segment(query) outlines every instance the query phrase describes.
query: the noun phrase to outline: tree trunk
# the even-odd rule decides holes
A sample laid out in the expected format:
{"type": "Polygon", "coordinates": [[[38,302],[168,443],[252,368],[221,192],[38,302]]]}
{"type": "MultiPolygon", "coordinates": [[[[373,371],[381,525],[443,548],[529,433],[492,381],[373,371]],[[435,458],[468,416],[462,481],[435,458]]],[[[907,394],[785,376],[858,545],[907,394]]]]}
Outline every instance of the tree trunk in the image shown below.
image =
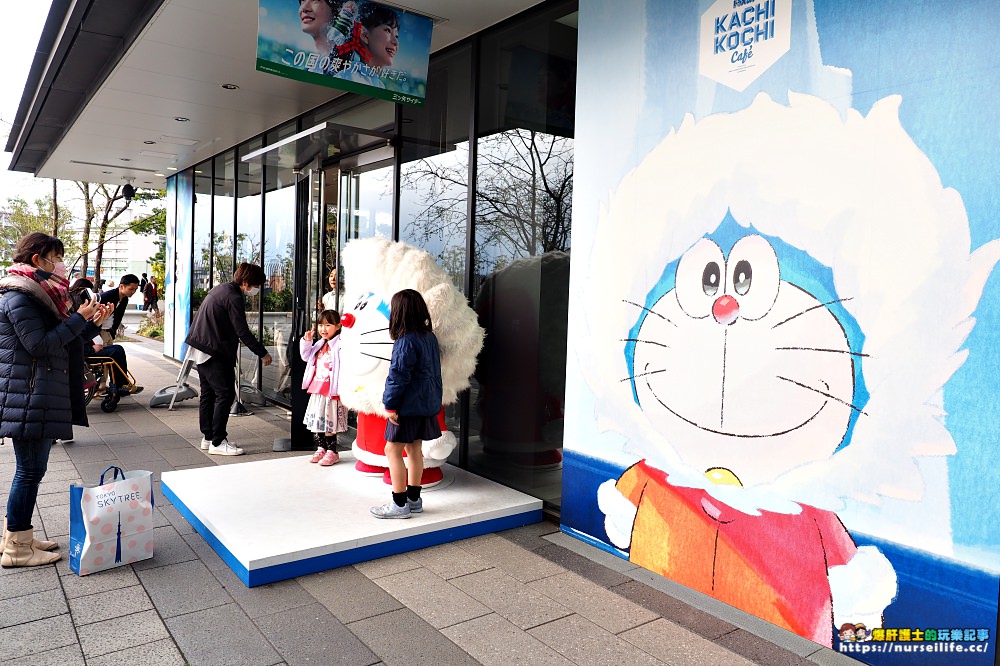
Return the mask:
{"type": "Polygon", "coordinates": [[[82,264],[80,270],[81,277],[86,277],[89,263],[90,237],[92,222],[96,214],[93,199],[93,195],[90,190],[90,182],[75,181],[78,187],[83,195],[85,207],[85,215],[82,233],[82,264]]]}
{"type": "Polygon", "coordinates": [[[53,226],[53,236],[58,238],[59,234],[59,222],[57,194],[57,181],[54,177],[52,180],[53,186],[52,208],[53,226]]]}

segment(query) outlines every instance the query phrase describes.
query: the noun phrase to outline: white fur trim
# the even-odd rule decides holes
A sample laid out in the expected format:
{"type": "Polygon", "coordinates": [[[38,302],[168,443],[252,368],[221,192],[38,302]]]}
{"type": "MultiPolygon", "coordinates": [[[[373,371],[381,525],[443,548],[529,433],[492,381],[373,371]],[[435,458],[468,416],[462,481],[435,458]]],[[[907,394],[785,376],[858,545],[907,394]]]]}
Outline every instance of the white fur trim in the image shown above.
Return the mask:
{"type": "Polygon", "coordinates": [[[830,567],[829,572],[829,579],[833,601],[834,625],[839,627],[846,623],[864,623],[868,628],[882,626],[882,615],[886,607],[895,599],[897,592],[897,578],[894,570],[885,556],[875,546],[862,546],[846,565],[830,567]]]}
{"type": "Polygon", "coordinates": [[[637,507],[633,504],[617,489],[615,480],[608,480],[599,486],[597,494],[599,508],[606,515],[605,524],[605,529],[609,538],[614,545],[622,549],[626,549],[630,546],[632,530],[637,510],[637,507]]]}
{"type": "Polygon", "coordinates": [[[457,445],[457,439],[452,431],[445,431],[440,438],[432,440],[425,440],[422,445],[423,452],[426,459],[445,460],[450,455],[457,445]]]}

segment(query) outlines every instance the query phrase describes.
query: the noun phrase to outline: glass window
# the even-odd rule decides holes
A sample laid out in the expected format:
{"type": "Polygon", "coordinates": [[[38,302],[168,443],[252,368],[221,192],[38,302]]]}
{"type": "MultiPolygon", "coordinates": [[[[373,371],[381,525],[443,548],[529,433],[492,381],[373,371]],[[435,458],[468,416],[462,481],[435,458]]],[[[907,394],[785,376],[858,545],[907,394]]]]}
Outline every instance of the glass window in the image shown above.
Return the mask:
{"type": "MultiPolygon", "coordinates": [[[[261,265],[262,231],[262,186],[263,168],[259,161],[252,163],[242,162],[242,156],[260,149],[263,145],[263,139],[257,138],[239,147],[237,151],[236,171],[237,175],[237,209],[235,243],[235,265],[245,262],[261,265]]],[[[241,387],[244,384],[255,388],[259,386],[259,366],[258,357],[251,351],[241,346],[239,365],[241,387]]],[[[260,339],[261,333],[261,320],[260,313],[261,299],[259,294],[247,299],[246,309],[248,325],[251,332],[260,339]]]]}
{"type": "MultiPolygon", "coordinates": [[[[269,160],[265,160],[265,169],[263,266],[266,281],[262,289],[263,321],[262,341],[268,348],[273,360],[271,366],[263,367],[261,389],[266,396],[286,402],[291,398],[291,353],[299,353],[289,347],[292,336],[293,308],[293,272],[295,248],[296,177],[291,166],[271,166],[269,160]]],[[[273,144],[296,132],[296,122],[291,122],[267,134],[267,144],[273,144]]],[[[288,145],[277,150],[295,150],[294,145],[288,145]]],[[[279,160],[284,163],[292,160],[279,160]]]]}
{"type": "Polygon", "coordinates": [[[343,240],[341,246],[351,239],[374,237],[393,238],[393,167],[391,163],[379,162],[378,163],[342,170],[340,176],[341,215],[347,217],[342,226],[343,240]]]}
{"type": "MultiPolygon", "coordinates": [[[[399,239],[430,252],[447,272],[458,289],[464,292],[467,254],[470,97],[472,74],[471,47],[464,46],[434,60],[429,67],[427,100],[422,107],[402,107],[402,136],[400,186],[399,239]]],[[[461,411],[460,402],[446,407],[446,426],[460,437],[461,411]]],[[[460,453],[457,447],[452,456],[452,462],[458,463],[460,453]]]]}
{"type": "Polygon", "coordinates": [[[191,279],[191,299],[192,317],[197,311],[212,285],[212,269],[213,265],[212,250],[212,161],[205,161],[194,168],[194,209],[193,232],[193,251],[191,279]]]}
{"type": "Polygon", "coordinates": [[[576,54],[575,3],[564,3],[547,8],[481,39],[480,86],[475,194],[475,230],[472,275],[472,298],[487,336],[473,383],[469,454],[470,469],[542,498],[551,506],[559,507],[566,350],[566,334],[573,175],[573,131],[576,54]]]}
{"type": "Polygon", "coordinates": [[[469,131],[469,88],[471,84],[471,48],[463,47],[431,63],[428,75],[428,96],[424,107],[403,107],[399,237],[401,241],[423,248],[435,256],[451,277],[456,287],[464,291],[468,213],[469,131]]]}
{"type": "Polygon", "coordinates": [[[233,264],[236,182],[235,151],[231,150],[214,158],[213,224],[212,251],[214,266],[211,282],[212,287],[232,279],[234,268],[233,264]]]}

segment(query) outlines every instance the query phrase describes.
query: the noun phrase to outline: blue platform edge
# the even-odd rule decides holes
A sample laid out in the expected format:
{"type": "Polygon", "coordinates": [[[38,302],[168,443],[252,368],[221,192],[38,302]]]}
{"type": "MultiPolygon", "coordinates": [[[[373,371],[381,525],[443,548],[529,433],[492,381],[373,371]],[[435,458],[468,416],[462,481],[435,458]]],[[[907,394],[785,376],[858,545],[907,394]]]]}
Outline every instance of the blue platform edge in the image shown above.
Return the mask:
{"type": "Polygon", "coordinates": [[[543,521],[542,508],[535,509],[506,516],[443,529],[347,550],[257,569],[247,569],[191,511],[163,481],[162,491],[178,511],[207,542],[248,588],[389,556],[535,523],[543,521]]]}
{"type": "MultiPolygon", "coordinates": [[[[997,663],[996,637],[1000,626],[1000,575],[950,559],[864,534],[851,532],[857,546],[874,545],[887,557],[897,574],[898,589],[896,598],[884,612],[884,628],[957,628],[986,629],[990,632],[985,652],[963,652],[960,657],[962,666],[984,666],[997,663]]],[[[626,560],[628,554],[608,543],[604,527],[604,516],[597,504],[597,487],[605,481],[618,478],[624,470],[623,466],[564,449],[563,474],[563,499],[560,518],[560,531],[626,560]]],[[[942,666],[955,663],[955,652],[887,653],[849,653],[851,657],[873,666],[921,665],[942,666]]],[[[838,649],[840,637],[834,636],[834,650],[838,649]]]]}

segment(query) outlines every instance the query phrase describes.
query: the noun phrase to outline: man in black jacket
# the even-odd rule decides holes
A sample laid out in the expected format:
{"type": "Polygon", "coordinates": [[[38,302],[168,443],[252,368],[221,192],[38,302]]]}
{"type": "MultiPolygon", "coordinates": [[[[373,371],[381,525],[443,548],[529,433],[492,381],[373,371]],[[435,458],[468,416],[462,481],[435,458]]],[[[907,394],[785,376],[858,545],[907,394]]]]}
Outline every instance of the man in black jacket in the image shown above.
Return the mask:
{"type": "Polygon", "coordinates": [[[244,450],[228,441],[226,431],[231,406],[236,398],[236,379],[235,368],[239,341],[262,359],[265,366],[270,365],[272,359],[266,348],[250,331],[247,323],[244,296],[256,296],[265,278],[263,269],[255,264],[242,263],[235,272],[232,282],[217,285],[208,294],[198,310],[185,341],[191,348],[191,358],[197,363],[200,380],[200,428],[203,434],[201,448],[214,455],[242,455],[244,450]]]}
{"type": "Polygon", "coordinates": [[[100,335],[105,346],[111,345],[114,338],[116,338],[128,303],[128,299],[134,295],[139,286],[139,278],[133,274],[126,274],[121,279],[118,286],[102,293],[100,297],[101,303],[114,305],[114,314],[102,330],[100,335]]]}

